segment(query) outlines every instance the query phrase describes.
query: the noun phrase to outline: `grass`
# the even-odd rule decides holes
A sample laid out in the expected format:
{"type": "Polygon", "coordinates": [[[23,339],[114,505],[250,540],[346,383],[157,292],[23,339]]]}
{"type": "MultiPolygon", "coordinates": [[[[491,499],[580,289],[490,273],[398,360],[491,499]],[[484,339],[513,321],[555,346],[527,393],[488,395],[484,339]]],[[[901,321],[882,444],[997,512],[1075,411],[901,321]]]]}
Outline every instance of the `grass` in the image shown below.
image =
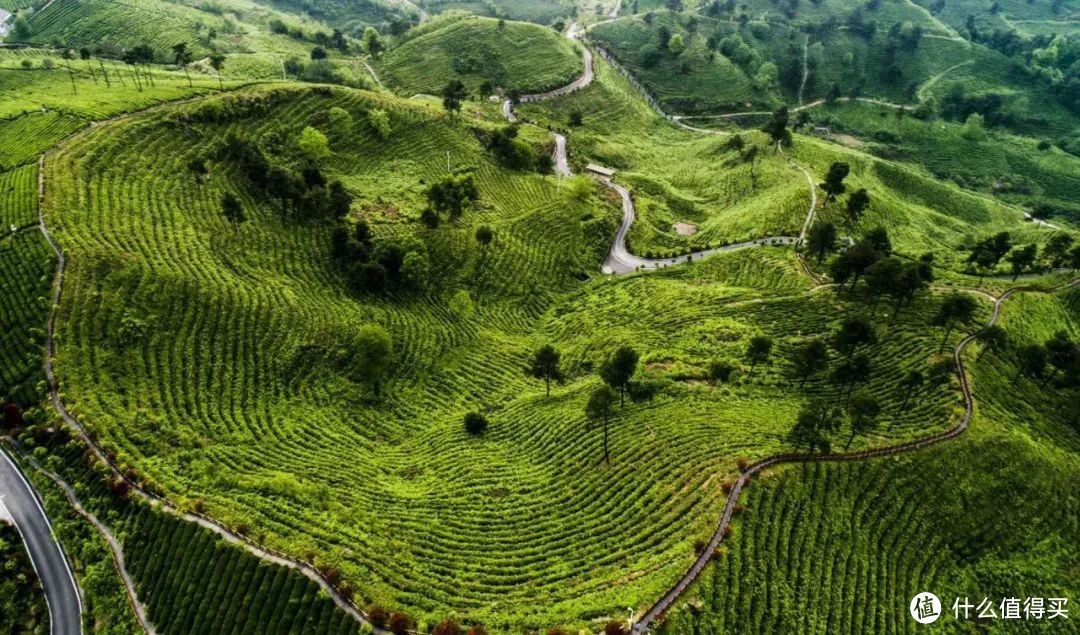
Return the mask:
{"type": "Polygon", "coordinates": [[[438,94],[450,79],[460,78],[474,93],[482,82],[487,81],[508,91],[539,92],[567,84],[582,72],[581,54],[575,45],[552,29],[530,24],[506,22],[501,28],[498,20],[483,17],[449,14],[433,20],[382,56],[377,66],[385,84],[401,94],[408,95],[419,93],[438,94]]]}

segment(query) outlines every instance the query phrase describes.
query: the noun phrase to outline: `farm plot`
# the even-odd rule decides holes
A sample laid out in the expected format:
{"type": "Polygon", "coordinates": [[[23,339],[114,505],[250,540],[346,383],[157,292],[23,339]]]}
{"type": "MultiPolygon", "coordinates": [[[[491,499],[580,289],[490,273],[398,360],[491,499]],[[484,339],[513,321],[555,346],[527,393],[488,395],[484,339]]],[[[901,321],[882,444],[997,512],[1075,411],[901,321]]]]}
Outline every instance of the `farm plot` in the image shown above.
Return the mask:
{"type": "MultiPolygon", "coordinates": [[[[47,216],[70,258],[56,363],[66,400],[118,456],[172,496],[203,503],[210,513],[275,547],[337,567],[362,603],[375,601],[432,622],[451,613],[479,620],[496,632],[586,623],[652,601],[692,558],[691,540],[707,531],[723,498],[721,484],[739,455],[752,457],[788,447],[787,432],[801,402],[813,394],[835,400],[835,388],[818,379],[798,388],[782,361],[793,346],[866,309],[839,296],[804,296],[790,252],[760,250],[647,277],[580,283],[579,272],[596,270],[604,250],[585,239],[582,218],[614,218],[618,210],[603,198],[561,199],[554,179],[498,168],[465,126],[412,102],[355,91],[276,89],[265,107],[237,121],[206,122],[198,113],[227,112],[202,103],[145,115],[76,139],[48,162],[47,216]],[[453,271],[423,295],[358,296],[348,292],[329,255],[329,226],[282,218],[278,203],[261,198],[227,165],[214,162],[209,180],[197,185],[185,166],[230,132],[278,144],[283,132],[320,124],[330,106],[342,107],[358,121],[353,135],[332,136],[333,153],[321,166],[357,194],[354,212],[370,220],[377,242],[420,240],[453,271]],[[612,463],[603,464],[600,431],[583,416],[598,364],[620,342],[646,351],[640,372],[658,390],[652,400],[627,402],[611,429],[612,463]],[[417,228],[423,185],[444,175],[447,150],[458,164],[475,168],[481,206],[437,231],[417,228]],[[395,359],[379,398],[335,364],[334,355],[358,324],[383,324],[395,344],[395,359]],[[546,399],[542,383],[524,376],[530,351],[549,340],[563,350],[566,381],[546,399]],[[760,332],[777,338],[776,362],[752,370],[740,362],[747,338],[760,332]],[[704,382],[706,365],[719,356],[744,366],[737,383],[713,387],[704,382]],[[230,228],[218,208],[223,191],[237,191],[249,221],[230,228]],[[385,141],[360,121],[373,107],[389,111],[393,131],[385,141]],[[462,416],[472,410],[486,413],[492,428],[478,439],[462,430],[462,416]],[[472,236],[480,223],[493,227],[496,238],[483,257],[472,236]],[[458,290],[471,295],[471,310],[462,309],[458,290]]],[[[945,385],[928,392],[916,408],[902,410],[896,387],[903,370],[930,364],[940,336],[924,326],[937,301],[928,297],[903,310],[871,354],[876,371],[868,386],[886,396],[884,425],[853,448],[921,434],[947,426],[956,394],[945,385]]]]}

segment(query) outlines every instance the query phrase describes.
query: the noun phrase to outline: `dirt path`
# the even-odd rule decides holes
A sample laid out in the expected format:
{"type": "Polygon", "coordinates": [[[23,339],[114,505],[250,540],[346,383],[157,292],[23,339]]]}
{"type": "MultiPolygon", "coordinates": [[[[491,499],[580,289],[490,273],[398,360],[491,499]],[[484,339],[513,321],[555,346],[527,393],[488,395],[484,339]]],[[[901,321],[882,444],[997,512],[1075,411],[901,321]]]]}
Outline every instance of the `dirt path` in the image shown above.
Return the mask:
{"type": "Polygon", "coordinates": [[[991,317],[983,328],[963,338],[954,349],[954,363],[965,405],[964,415],[959,423],[951,429],[900,445],[883,447],[850,453],[804,454],[780,454],[758,461],[742,472],[730,491],[718,525],[709,543],[689,569],[669,591],[638,619],[632,628],[632,633],[643,633],[652,621],[668,610],[695,580],[711,559],[713,553],[722,541],[741,492],[754,474],[777,465],[793,463],[855,461],[895,455],[920,449],[959,436],[969,427],[973,414],[974,401],[962,356],[965,348],[983,332],[998,322],[1004,301],[1015,294],[1023,292],[1051,293],[1080,285],[1080,278],[1071,282],[1046,290],[1020,286],[1009,289],[995,298],[991,317]]]}

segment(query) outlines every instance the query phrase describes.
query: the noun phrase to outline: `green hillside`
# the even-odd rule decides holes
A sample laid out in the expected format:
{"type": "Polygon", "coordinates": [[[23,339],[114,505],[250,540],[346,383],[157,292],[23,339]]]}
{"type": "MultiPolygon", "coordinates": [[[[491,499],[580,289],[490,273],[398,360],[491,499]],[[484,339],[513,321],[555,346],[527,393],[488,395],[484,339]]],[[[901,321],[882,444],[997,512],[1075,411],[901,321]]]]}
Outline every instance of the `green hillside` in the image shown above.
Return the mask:
{"type": "MultiPolygon", "coordinates": [[[[1017,376],[1016,355],[1020,346],[1045,339],[1061,327],[1076,337],[1079,293],[1072,291],[1051,297],[1025,293],[1007,303],[1002,324],[1012,340],[1004,350],[969,355],[979,407],[972,430],[959,440],[904,457],[862,464],[801,466],[768,473],[745,494],[745,509],[732,537],[679,610],[673,612],[660,632],[679,633],[815,631],[905,633],[919,628],[907,615],[907,600],[928,590],[941,597],[947,623],[962,632],[978,631],[970,622],[961,630],[953,620],[952,604],[955,597],[982,598],[1071,597],[1077,593],[1076,582],[1080,464],[1080,428],[1069,400],[1075,401],[1075,391],[1017,376]],[[774,608],[768,612],[758,610],[765,602],[774,608]]],[[[1051,628],[1049,622],[1028,621],[1030,632],[1051,628]]],[[[1009,631],[992,622],[990,632],[1009,631]]]]}
{"type": "Polygon", "coordinates": [[[539,92],[567,84],[582,72],[581,55],[577,47],[552,29],[525,23],[506,22],[480,17],[449,14],[433,20],[410,33],[404,41],[387,52],[378,61],[377,68],[386,86],[403,95],[421,93],[438,94],[450,79],[460,78],[473,93],[486,81],[497,87],[522,93],[539,92]]]}
{"type": "MultiPolygon", "coordinates": [[[[629,605],[644,605],[677,575],[723,495],[719,485],[738,455],[759,456],[786,448],[787,427],[804,395],[833,395],[826,381],[794,385],[783,359],[812,333],[827,334],[841,317],[866,310],[853,298],[805,293],[790,251],[739,253],[661,275],[580,284],[580,272],[595,272],[613,225],[581,219],[614,216],[610,202],[561,198],[552,179],[497,169],[467,127],[421,106],[361,92],[276,89],[106,126],[71,143],[48,162],[46,212],[70,258],[57,362],[66,399],[122,457],[171,494],[204,501],[208,511],[270,544],[338,566],[361,600],[404,609],[430,621],[455,613],[504,630],[586,622],[629,605]],[[317,123],[332,104],[354,114],[354,135],[336,138],[322,168],[358,194],[354,212],[372,223],[378,251],[393,243],[428,254],[434,285],[429,292],[357,297],[348,291],[328,254],[330,226],[285,219],[223,163],[209,182],[197,186],[182,166],[230,131],[271,143],[303,122],[317,123]],[[620,341],[640,346],[651,399],[626,407],[612,433],[612,467],[600,463],[599,437],[582,416],[587,392],[597,385],[591,372],[620,341]],[[417,229],[418,191],[445,171],[445,149],[459,166],[475,166],[482,205],[456,223],[431,233],[417,229]],[[335,361],[349,331],[364,322],[384,325],[395,345],[395,361],[378,399],[335,361]],[[755,332],[777,338],[777,362],[744,374],[731,388],[702,383],[712,359],[739,360],[755,332]],[[563,349],[568,382],[546,400],[541,384],[522,375],[530,351],[547,340],[563,349]],[[217,207],[223,188],[239,193],[248,222],[229,230],[217,207]],[[460,427],[469,410],[486,411],[493,425],[485,440],[470,439],[460,427]],[[383,141],[360,121],[373,108],[388,111],[393,132],[383,141]],[[497,237],[491,252],[479,253],[470,236],[479,222],[493,226],[497,237]],[[107,207],[74,197],[85,186],[101,191],[107,207]],[[188,133],[164,137],[155,131],[182,120],[188,133]],[[132,146],[158,161],[128,163],[132,146]],[[453,290],[467,291],[474,309],[463,309],[453,290]],[[238,122],[220,112],[253,112],[238,122]],[[629,509],[614,502],[628,497],[640,502],[629,509]],[[197,400],[177,398],[202,385],[197,400]],[[190,371],[178,359],[200,359],[190,371]],[[115,198],[113,187],[135,195],[115,198]]],[[[955,396],[946,386],[934,389],[918,408],[899,409],[901,369],[930,363],[941,335],[924,327],[938,300],[926,297],[895,317],[889,337],[873,348],[869,389],[889,399],[880,433],[855,440],[855,446],[916,436],[947,425],[955,396]]]]}

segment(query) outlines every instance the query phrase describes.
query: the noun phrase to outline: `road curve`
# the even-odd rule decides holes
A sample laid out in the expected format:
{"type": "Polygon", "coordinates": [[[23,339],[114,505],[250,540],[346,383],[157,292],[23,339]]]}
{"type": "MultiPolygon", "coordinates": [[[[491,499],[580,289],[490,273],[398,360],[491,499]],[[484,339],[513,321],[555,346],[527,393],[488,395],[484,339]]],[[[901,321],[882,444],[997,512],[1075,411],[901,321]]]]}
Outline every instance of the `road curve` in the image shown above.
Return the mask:
{"type": "Polygon", "coordinates": [[[799,239],[791,236],[782,236],[766,237],[699,251],[678,257],[659,259],[642,258],[631,253],[626,246],[626,237],[635,219],[634,204],[627,188],[604,178],[601,182],[619,194],[622,204],[623,218],[613,240],[611,248],[602,268],[603,273],[619,275],[637,271],[659,269],[707,257],[714,254],[746,248],[769,245],[795,245],[799,239]]]}
{"type": "Polygon", "coordinates": [[[23,540],[44,591],[49,614],[50,634],[55,635],[80,635],[82,631],[82,602],[80,590],[62,548],[54,537],[52,526],[36,493],[17,465],[4,449],[0,449],[0,507],[6,508],[23,540]]]}
{"type": "Polygon", "coordinates": [[[998,321],[1005,300],[1019,292],[1051,293],[1080,285],[1080,278],[1047,290],[1022,286],[1008,289],[995,299],[991,317],[983,328],[964,337],[953,350],[955,369],[960,385],[965,405],[964,415],[959,423],[951,429],[916,440],[902,444],[849,453],[803,454],[781,454],[766,458],[753,464],[743,471],[732,487],[717,527],[707,546],[701,553],[690,568],[669,591],[638,619],[632,628],[632,633],[644,633],[651,622],[667,611],[700,574],[723,539],[741,492],[753,475],[765,469],[782,464],[791,463],[852,461],[895,455],[923,448],[959,436],[969,427],[973,414],[974,400],[964,366],[963,353],[967,346],[998,321]]]}

